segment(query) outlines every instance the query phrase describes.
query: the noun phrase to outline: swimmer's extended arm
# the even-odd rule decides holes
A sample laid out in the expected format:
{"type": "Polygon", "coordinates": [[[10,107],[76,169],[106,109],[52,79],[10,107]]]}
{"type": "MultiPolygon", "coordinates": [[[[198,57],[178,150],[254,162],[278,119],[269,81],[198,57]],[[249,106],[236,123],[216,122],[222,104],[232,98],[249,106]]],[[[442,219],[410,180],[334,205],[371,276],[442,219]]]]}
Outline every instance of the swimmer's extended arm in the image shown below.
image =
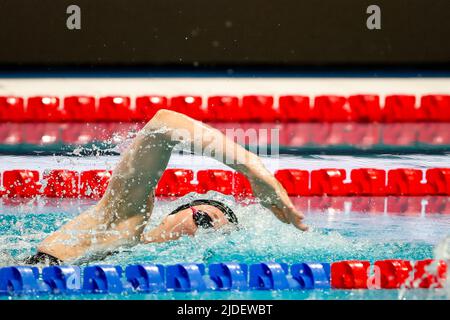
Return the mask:
{"type": "Polygon", "coordinates": [[[245,175],[250,181],[254,195],[282,221],[286,223],[292,223],[301,230],[306,230],[307,226],[302,223],[303,215],[295,209],[285,190],[264,166],[258,157],[227,138],[219,131],[179,113],[161,109],[138,134],[117,165],[107,189],[101,200],[94,206],[67,223],[44,240],[38,247],[38,251],[49,254],[63,261],[67,261],[84,256],[89,252],[98,252],[111,251],[118,247],[139,242],[141,236],[153,208],[153,192],[168,163],[174,146],[183,141],[200,153],[211,156],[245,175]]]}
{"type": "Polygon", "coordinates": [[[187,144],[194,152],[209,156],[220,161],[228,166],[245,175],[250,181],[254,195],[258,198],[263,205],[268,208],[282,221],[286,223],[291,223],[301,230],[305,230],[308,228],[302,222],[304,217],[302,213],[298,212],[290,200],[285,190],[272,174],[267,170],[258,156],[248,151],[244,148],[226,137],[218,130],[184,115],[176,112],[165,110],[161,110],[155,116],[142,130],[141,135],[151,135],[152,132],[162,132],[161,140],[169,148],[180,142],[187,144]]]}

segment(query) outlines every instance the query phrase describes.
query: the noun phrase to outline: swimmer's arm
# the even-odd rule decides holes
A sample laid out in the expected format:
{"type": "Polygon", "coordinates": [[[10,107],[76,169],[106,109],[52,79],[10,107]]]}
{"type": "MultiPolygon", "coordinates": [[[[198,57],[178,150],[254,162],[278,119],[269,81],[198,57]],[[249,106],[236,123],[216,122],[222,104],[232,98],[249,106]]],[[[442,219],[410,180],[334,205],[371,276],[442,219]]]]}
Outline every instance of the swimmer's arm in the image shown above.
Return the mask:
{"type": "Polygon", "coordinates": [[[235,170],[245,175],[250,181],[254,195],[282,221],[286,223],[292,223],[301,230],[305,230],[308,228],[302,222],[304,216],[296,210],[289,198],[286,191],[276,179],[271,172],[267,170],[258,156],[248,151],[240,145],[229,139],[218,130],[182,114],[167,110],[160,110],[155,116],[142,130],[143,134],[154,132],[163,132],[163,141],[172,148],[176,144],[180,142],[184,142],[196,153],[212,157],[220,161],[235,170]]]}

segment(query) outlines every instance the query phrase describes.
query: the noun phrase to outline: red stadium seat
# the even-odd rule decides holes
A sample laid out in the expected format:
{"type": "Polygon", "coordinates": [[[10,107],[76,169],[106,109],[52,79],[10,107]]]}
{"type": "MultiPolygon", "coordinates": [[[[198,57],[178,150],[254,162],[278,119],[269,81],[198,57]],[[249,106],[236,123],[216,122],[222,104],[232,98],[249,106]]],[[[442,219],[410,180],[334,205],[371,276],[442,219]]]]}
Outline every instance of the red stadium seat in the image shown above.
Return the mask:
{"type": "Polygon", "coordinates": [[[406,260],[393,259],[389,260],[375,261],[374,266],[379,268],[379,288],[386,289],[395,289],[400,288],[405,285],[410,277],[410,273],[413,268],[411,262],[406,260]]]}
{"type": "Polygon", "coordinates": [[[170,109],[184,114],[198,120],[203,120],[205,116],[205,111],[202,107],[202,97],[198,96],[190,95],[182,95],[180,96],[175,96],[170,99],[170,109]]]}
{"type": "Polygon", "coordinates": [[[198,187],[197,185],[197,192],[202,193],[206,193],[211,190],[219,192],[225,194],[229,195],[233,194],[234,188],[234,176],[232,171],[224,170],[201,170],[197,172],[198,187]]]}
{"type": "Polygon", "coordinates": [[[26,111],[30,121],[41,122],[59,122],[63,120],[63,109],[61,108],[59,98],[55,97],[47,96],[36,96],[28,98],[27,103],[27,107],[26,111]]]}
{"type": "Polygon", "coordinates": [[[44,191],[44,195],[48,197],[63,198],[61,197],[73,198],[79,196],[79,175],[76,171],[66,170],[52,170],[49,172],[45,172],[44,175],[45,186],[44,191]]]}
{"type": "Polygon", "coordinates": [[[339,261],[331,264],[331,287],[335,289],[366,289],[368,280],[368,270],[370,266],[370,261],[339,261]]]}
{"type": "Polygon", "coordinates": [[[271,122],[275,121],[280,119],[280,115],[278,109],[275,109],[273,96],[263,95],[245,95],[242,99],[242,105],[240,109],[241,115],[239,116],[240,120],[252,121],[271,122]]]}
{"type": "Polygon", "coordinates": [[[414,95],[390,95],[385,97],[385,104],[382,110],[382,117],[384,121],[389,122],[412,122],[417,120],[417,114],[415,104],[416,100],[414,95]]]}
{"type": "Polygon", "coordinates": [[[108,96],[99,98],[99,102],[97,114],[97,121],[121,121],[123,122],[131,120],[133,111],[135,111],[131,109],[131,101],[129,97],[123,96],[108,96]]]}
{"type": "Polygon", "coordinates": [[[313,119],[322,122],[341,122],[354,121],[356,118],[354,111],[350,107],[347,101],[346,97],[341,96],[327,95],[321,95],[315,97],[314,102],[313,113],[313,119]]]}
{"type": "Polygon", "coordinates": [[[112,171],[100,170],[90,170],[81,172],[80,177],[80,196],[96,199],[98,199],[102,197],[106,190],[112,175],[112,171]]]}
{"type": "Polygon", "coordinates": [[[400,195],[412,196],[425,195],[427,192],[427,186],[421,182],[422,180],[423,174],[422,170],[416,169],[409,169],[399,168],[399,169],[388,170],[388,176],[387,191],[389,195],[402,196],[400,195]]]}
{"type": "Polygon", "coordinates": [[[430,189],[430,194],[435,195],[450,195],[450,168],[434,168],[432,169],[428,169],[426,173],[427,184],[430,189]]]}
{"type": "Polygon", "coordinates": [[[291,169],[283,169],[275,172],[275,176],[276,178],[286,190],[289,196],[300,196],[309,195],[309,172],[305,170],[291,169]]]}
{"type": "Polygon", "coordinates": [[[156,196],[183,196],[191,192],[195,192],[195,187],[192,183],[194,177],[194,173],[192,170],[178,169],[166,169],[160,179],[156,188],[155,193],[156,196]]]}
{"type": "Polygon", "coordinates": [[[136,109],[132,116],[132,120],[139,121],[148,121],[155,115],[157,111],[168,108],[168,101],[167,97],[162,96],[158,96],[141,96],[136,98],[136,109]]]}
{"type": "Polygon", "coordinates": [[[379,122],[381,119],[381,114],[380,99],[378,95],[365,95],[359,94],[361,95],[353,95],[349,96],[348,100],[348,104],[350,108],[355,115],[353,120],[361,122],[379,122]]]}
{"type": "Polygon", "coordinates": [[[358,169],[353,169],[351,172],[351,183],[349,187],[350,193],[357,196],[381,196],[386,194],[386,171],[384,170],[369,168],[362,168],[358,169]]]}
{"type": "Polygon", "coordinates": [[[63,120],[71,122],[91,122],[97,120],[97,112],[95,98],[90,96],[69,96],[64,98],[63,115],[63,120]]]}
{"type": "Polygon", "coordinates": [[[311,113],[312,111],[310,104],[310,100],[308,96],[294,95],[279,96],[279,115],[280,120],[290,122],[304,122],[311,121],[313,118],[311,113]]]}
{"type": "Polygon", "coordinates": [[[9,170],[3,172],[3,185],[5,189],[5,192],[8,197],[33,197],[38,195],[42,192],[40,192],[41,185],[39,181],[39,172],[34,170],[9,170]]]}
{"type": "Polygon", "coordinates": [[[417,112],[417,119],[420,121],[431,121],[446,122],[450,121],[450,95],[426,95],[421,97],[420,107],[417,112]]]}
{"type": "Polygon", "coordinates": [[[416,261],[414,268],[414,281],[411,287],[418,288],[444,288],[447,278],[448,267],[446,262],[441,260],[425,259],[427,260],[416,261]]]}
{"type": "Polygon", "coordinates": [[[26,117],[24,102],[23,98],[19,97],[7,96],[0,96],[0,122],[22,122],[28,120],[26,117]]]}
{"type": "Polygon", "coordinates": [[[325,169],[313,170],[311,173],[311,195],[324,195],[339,196],[343,196],[348,194],[348,185],[344,183],[346,177],[346,173],[344,169],[333,169],[325,169]]]}
{"type": "Polygon", "coordinates": [[[207,105],[207,111],[205,115],[205,120],[218,122],[223,121],[239,121],[239,98],[235,96],[212,96],[208,98],[207,105]]]}

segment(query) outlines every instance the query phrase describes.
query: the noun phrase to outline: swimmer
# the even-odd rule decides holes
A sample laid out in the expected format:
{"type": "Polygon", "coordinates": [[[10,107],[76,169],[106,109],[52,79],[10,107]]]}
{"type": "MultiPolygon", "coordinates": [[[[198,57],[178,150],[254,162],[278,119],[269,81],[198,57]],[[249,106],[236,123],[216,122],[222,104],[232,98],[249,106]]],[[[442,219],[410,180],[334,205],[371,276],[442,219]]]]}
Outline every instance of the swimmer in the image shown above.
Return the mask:
{"type": "Polygon", "coordinates": [[[160,110],[139,132],[122,156],[113,173],[107,189],[98,203],[79,215],[43,240],[37,247],[37,253],[25,259],[24,264],[43,264],[56,265],[84,259],[94,255],[111,253],[124,246],[131,246],[141,243],[155,243],[175,240],[183,236],[194,236],[199,227],[217,230],[229,226],[237,225],[238,221],[232,210],[221,202],[212,200],[196,200],[181,206],[167,215],[157,227],[151,230],[145,230],[154,206],[154,191],[161,176],[167,165],[174,147],[181,142],[188,145],[192,150],[202,150],[201,154],[208,150],[209,155],[246,176],[250,182],[254,195],[263,206],[271,210],[276,217],[284,223],[292,224],[300,230],[307,231],[307,226],[303,223],[304,215],[295,209],[284,188],[264,166],[259,157],[227,138],[219,131],[201,122],[179,113],[167,110],[160,110]]]}

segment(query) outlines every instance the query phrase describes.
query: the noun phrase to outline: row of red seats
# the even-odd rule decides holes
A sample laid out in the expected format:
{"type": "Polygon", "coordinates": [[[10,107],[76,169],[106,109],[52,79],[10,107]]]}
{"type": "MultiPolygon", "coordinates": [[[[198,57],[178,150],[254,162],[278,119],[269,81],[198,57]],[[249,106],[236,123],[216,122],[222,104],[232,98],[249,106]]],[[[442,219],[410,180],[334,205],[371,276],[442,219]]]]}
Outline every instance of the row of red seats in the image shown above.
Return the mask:
{"type": "Polygon", "coordinates": [[[73,96],[65,97],[62,104],[59,98],[54,96],[36,96],[28,98],[26,103],[22,97],[0,96],[0,122],[12,121],[17,122],[58,122],[67,121],[82,122],[105,121],[120,122],[135,121],[148,121],[159,109],[169,109],[183,113],[202,121],[221,121],[292,122],[413,122],[417,121],[450,122],[450,95],[436,94],[424,95],[417,104],[415,95],[390,95],[385,98],[384,105],[381,105],[379,95],[359,95],[348,96],[324,95],[316,96],[311,103],[309,96],[293,95],[280,96],[276,104],[274,96],[266,95],[246,95],[241,98],[234,96],[214,96],[208,97],[205,105],[201,96],[182,95],[169,98],[164,96],[138,96],[133,103],[129,96],[110,96],[100,97],[97,102],[93,96],[73,96]]]}
{"type": "MultiPolygon", "coordinates": [[[[369,147],[377,145],[400,146],[413,146],[417,144],[438,145],[450,145],[450,123],[394,123],[388,124],[366,123],[286,123],[269,125],[262,123],[238,123],[239,128],[247,132],[259,132],[258,144],[270,143],[274,138],[279,140],[279,145],[292,147],[315,146],[327,146],[344,145],[360,147],[369,147]],[[271,136],[271,129],[279,129],[276,135],[271,136]],[[264,131],[267,135],[263,136],[264,131]]],[[[10,145],[23,143],[41,145],[49,145],[57,143],[72,144],[85,144],[97,141],[109,141],[114,142],[111,138],[121,136],[126,137],[129,131],[141,129],[142,123],[124,123],[113,122],[105,123],[0,123],[0,144],[10,145]]],[[[227,134],[226,130],[236,128],[236,123],[217,123],[213,126],[227,134]]]]}
{"type": "Polygon", "coordinates": [[[392,259],[373,262],[373,275],[370,273],[371,265],[369,261],[344,261],[336,262],[331,264],[331,287],[337,289],[387,289],[410,288],[441,288],[445,285],[448,268],[445,261],[428,259],[417,261],[413,263],[407,260],[392,259]]]}
{"type": "MultiPolygon", "coordinates": [[[[284,169],[276,171],[275,176],[285,188],[290,196],[383,196],[387,195],[404,196],[439,195],[450,195],[450,168],[435,168],[426,170],[426,182],[423,181],[423,171],[418,169],[394,169],[388,171],[386,181],[386,170],[368,168],[352,169],[350,177],[351,181],[347,182],[345,169],[320,169],[309,172],[305,170],[293,169],[284,169]]],[[[105,191],[111,176],[111,171],[93,170],[79,172],[68,170],[54,170],[44,173],[43,191],[38,170],[10,170],[3,173],[2,180],[5,194],[12,197],[28,197],[42,194],[49,197],[75,197],[79,196],[97,198],[101,196],[105,191]]],[[[197,172],[197,184],[193,184],[194,174],[193,170],[177,169],[167,169],[163,174],[156,190],[156,196],[181,196],[191,192],[205,193],[211,190],[244,197],[250,197],[252,193],[250,184],[246,177],[239,173],[226,170],[201,170],[197,172]]]]}

